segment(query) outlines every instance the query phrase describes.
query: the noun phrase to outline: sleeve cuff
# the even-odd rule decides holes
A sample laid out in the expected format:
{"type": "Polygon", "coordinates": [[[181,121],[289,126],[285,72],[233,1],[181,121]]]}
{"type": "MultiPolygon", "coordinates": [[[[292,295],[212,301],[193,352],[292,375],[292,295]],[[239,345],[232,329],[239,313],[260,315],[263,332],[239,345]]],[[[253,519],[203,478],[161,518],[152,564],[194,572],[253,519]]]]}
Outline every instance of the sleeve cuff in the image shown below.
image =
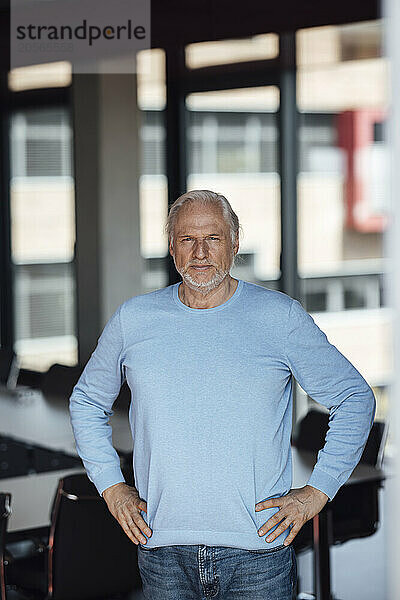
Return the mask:
{"type": "Polygon", "coordinates": [[[339,489],[340,489],[341,485],[337,480],[322,470],[315,466],[307,483],[307,484],[325,493],[329,498],[329,503],[333,499],[339,489]]]}
{"type": "Polygon", "coordinates": [[[98,474],[94,477],[88,477],[94,484],[98,491],[100,495],[109,487],[118,483],[126,481],[119,466],[108,469],[98,474]]]}

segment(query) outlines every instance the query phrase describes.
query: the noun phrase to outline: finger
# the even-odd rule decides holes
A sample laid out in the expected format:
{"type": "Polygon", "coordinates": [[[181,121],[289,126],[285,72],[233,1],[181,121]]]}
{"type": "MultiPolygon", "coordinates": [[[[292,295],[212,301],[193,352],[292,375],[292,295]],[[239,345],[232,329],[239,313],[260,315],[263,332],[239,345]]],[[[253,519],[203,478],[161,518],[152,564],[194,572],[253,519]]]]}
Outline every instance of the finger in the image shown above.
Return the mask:
{"type": "Polygon", "coordinates": [[[131,541],[137,545],[139,543],[135,536],[133,535],[131,530],[123,516],[120,516],[117,520],[127,536],[128,536],[131,541]]]}
{"type": "Polygon", "coordinates": [[[285,503],[282,497],[277,497],[279,498],[274,498],[266,500],[263,501],[256,504],[255,507],[256,511],[258,510],[262,510],[268,508],[274,507],[281,506],[285,503]]]}
{"type": "Polygon", "coordinates": [[[152,531],[151,530],[140,514],[136,515],[132,515],[132,517],[137,527],[145,534],[150,537],[152,535],[152,531]]]}
{"type": "Polygon", "coordinates": [[[132,517],[128,512],[128,514],[124,513],[123,518],[131,533],[136,540],[141,542],[144,544],[148,542],[142,533],[136,525],[132,517]]]}
{"type": "Polygon", "coordinates": [[[295,524],[292,528],[290,532],[285,540],[284,544],[287,545],[289,545],[297,535],[301,528],[301,526],[295,524]]]}
{"type": "Polygon", "coordinates": [[[128,505],[123,508],[124,513],[127,518],[131,518],[139,529],[148,536],[152,536],[152,532],[150,528],[141,515],[138,511],[136,505],[128,505]]]}
{"type": "Polygon", "coordinates": [[[280,535],[289,527],[291,523],[289,519],[285,519],[274,531],[274,532],[269,535],[266,539],[267,542],[271,542],[275,540],[280,535]]]}
{"type": "Polygon", "coordinates": [[[289,515],[282,513],[282,510],[279,510],[275,515],[271,517],[268,521],[263,524],[259,530],[259,534],[263,535],[265,533],[274,526],[280,522],[289,515]]]}

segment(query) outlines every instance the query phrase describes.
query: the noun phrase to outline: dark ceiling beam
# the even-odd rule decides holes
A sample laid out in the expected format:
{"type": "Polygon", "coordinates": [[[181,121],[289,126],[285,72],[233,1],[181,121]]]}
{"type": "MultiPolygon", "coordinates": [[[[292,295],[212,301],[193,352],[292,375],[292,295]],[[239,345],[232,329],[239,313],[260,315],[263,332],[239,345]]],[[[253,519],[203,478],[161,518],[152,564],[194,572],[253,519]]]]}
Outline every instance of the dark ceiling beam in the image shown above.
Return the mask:
{"type": "Polygon", "coordinates": [[[34,108],[38,106],[45,107],[46,105],[51,106],[64,106],[69,103],[71,91],[71,86],[65,86],[67,87],[51,88],[45,88],[29,90],[24,90],[13,93],[11,103],[13,109],[15,110],[20,108],[25,109],[34,108]]]}
{"type": "Polygon", "coordinates": [[[267,81],[269,85],[279,85],[279,77],[281,64],[279,59],[263,60],[213,66],[191,70],[187,69],[182,76],[183,82],[183,88],[186,93],[214,90],[218,90],[251,87],[262,85],[267,81]]]}
{"type": "Polygon", "coordinates": [[[379,0],[336,0],[332,2],[319,0],[175,0],[152,0],[151,13],[151,35],[153,47],[163,47],[174,44],[243,37],[269,32],[286,32],[308,27],[341,24],[376,19],[381,16],[380,4],[379,0]]]}

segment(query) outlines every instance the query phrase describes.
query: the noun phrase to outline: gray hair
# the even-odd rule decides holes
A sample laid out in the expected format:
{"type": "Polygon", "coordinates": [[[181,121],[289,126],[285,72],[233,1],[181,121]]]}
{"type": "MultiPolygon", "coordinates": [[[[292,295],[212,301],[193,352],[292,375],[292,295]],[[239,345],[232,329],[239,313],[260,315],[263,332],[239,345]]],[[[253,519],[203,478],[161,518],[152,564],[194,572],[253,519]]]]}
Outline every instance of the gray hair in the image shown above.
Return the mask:
{"type": "Polygon", "coordinates": [[[230,229],[232,247],[233,247],[239,234],[239,229],[241,229],[237,215],[233,210],[228,200],[221,194],[207,190],[193,190],[185,193],[176,199],[170,207],[165,228],[165,230],[168,235],[168,240],[173,244],[174,229],[179,212],[182,206],[188,202],[198,202],[204,205],[218,205],[222,210],[223,215],[230,229]]]}

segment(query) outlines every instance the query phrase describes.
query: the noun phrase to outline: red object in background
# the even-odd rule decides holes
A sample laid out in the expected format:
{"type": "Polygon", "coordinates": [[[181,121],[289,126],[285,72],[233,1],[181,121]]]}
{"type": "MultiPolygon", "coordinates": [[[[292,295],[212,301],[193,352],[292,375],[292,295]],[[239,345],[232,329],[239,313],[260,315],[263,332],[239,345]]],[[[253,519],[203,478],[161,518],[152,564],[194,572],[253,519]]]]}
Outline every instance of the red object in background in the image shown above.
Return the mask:
{"type": "Polygon", "coordinates": [[[386,116],[385,111],[369,109],[361,109],[363,110],[345,111],[337,116],[338,145],[346,152],[346,165],[347,169],[345,183],[346,227],[362,232],[381,232],[385,230],[388,220],[386,215],[376,213],[370,203],[369,199],[367,177],[369,173],[361,168],[363,151],[368,151],[374,143],[374,124],[383,122],[386,116]]]}

